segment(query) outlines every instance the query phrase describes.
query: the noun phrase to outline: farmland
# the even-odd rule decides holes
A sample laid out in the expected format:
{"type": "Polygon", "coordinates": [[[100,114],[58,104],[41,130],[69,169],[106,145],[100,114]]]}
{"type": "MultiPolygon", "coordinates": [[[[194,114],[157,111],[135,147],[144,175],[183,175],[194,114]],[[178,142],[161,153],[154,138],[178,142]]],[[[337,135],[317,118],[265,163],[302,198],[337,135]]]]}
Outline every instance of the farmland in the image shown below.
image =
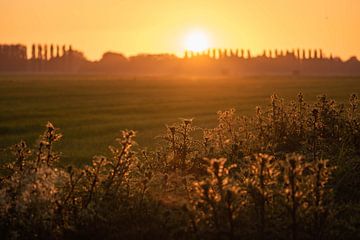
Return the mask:
{"type": "Polygon", "coordinates": [[[64,135],[57,148],[62,152],[62,159],[71,162],[83,163],[90,160],[93,155],[107,153],[107,145],[111,145],[122,129],[132,129],[137,131],[137,141],[141,147],[154,147],[158,141],[154,138],[163,131],[166,124],[171,124],[181,118],[194,118],[194,124],[201,127],[213,127],[216,123],[216,112],[234,107],[239,114],[249,115],[253,114],[256,106],[269,104],[269,96],[274,93],[288,100],[294,99],[299,91],[303,92],[306,100],[311,101],[315,100],[317,95],[324,93],[340,102],[346,102],[351,93],[359,93],[360,85],[360,78],[310,77],[253,77],[234,79],[229,78],[219,79],[156,77],[125,77],[90,75],[79,76],[63,75],[0,75],[0,148],[4,148],[16,143],[21,139],[26,140],[30,146],[34,146],[47,121],[51,121],[64,135]]]}

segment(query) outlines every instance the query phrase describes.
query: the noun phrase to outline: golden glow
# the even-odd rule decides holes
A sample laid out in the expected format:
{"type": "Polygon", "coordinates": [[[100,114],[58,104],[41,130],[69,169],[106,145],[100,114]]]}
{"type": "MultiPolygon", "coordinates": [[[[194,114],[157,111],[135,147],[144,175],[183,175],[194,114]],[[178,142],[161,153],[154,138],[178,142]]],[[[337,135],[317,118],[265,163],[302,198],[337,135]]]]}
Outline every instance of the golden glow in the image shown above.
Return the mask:
{"type": "Polygon", "coordinates": [[[264,49],[277,49],[290,50],[294,48],[316,49],[321,48],[327,53],[332,52],[346,59],[352,55],[360,55],[360,12],[360,0],[292,0],[184,0],[180,1],[170,0],[101,0],[30,0],[0,0],[0,43],[20,43],[29,45],[35,43],[72,44],[74,48],[84,52],[87,57],[92,60],[99,59],[104,52],[110,50],[123,53],[127,56],[140,53],[174,53],[181,56],[185,47],[184,41],[190,29],[198,29],[210,35],[211,47],[220,48],[237,48],[250,49],[253,54],[261,54],[264,49]]]}
{"type": "Polygon", "coordinates": [[[193,31],[186,36],[185,43],[185,50],[193,51],[196,52],[200,52],[205,50],[209,48],[209,40],[206,34],[200,31],[193,31]]]}

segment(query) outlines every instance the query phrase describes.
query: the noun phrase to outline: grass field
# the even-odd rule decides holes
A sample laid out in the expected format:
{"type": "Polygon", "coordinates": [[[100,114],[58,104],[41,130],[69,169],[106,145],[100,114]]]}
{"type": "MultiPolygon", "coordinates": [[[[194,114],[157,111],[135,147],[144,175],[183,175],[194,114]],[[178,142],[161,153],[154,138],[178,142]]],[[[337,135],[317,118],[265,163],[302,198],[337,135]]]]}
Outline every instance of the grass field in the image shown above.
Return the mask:
{"type": "Polygon", "coordinates": [[[47,121],[51,121],[54,125],[60,128],[64,136],[58,148],[63,154],[63,160],[81,163],[90,159],[93,155],[106,153],[108,145],[113,144],[121,129],[133,129],[137,131],[137,142],[142,146],[154,146],[156,135],[160,134],[166,124],[174,122],[181,118],[195,118],[195,125],[203,127],[211,127],[216,124],[216,111],[235,107],[239,113],[249,115],[253,113],[256,106],[268,104],[269,96],[274,92],[286,99],[293,99],[299,91],[303,92],[306,99],[311,101],[315,99],[317,95],[324,93],[340,102],[345,102],[351,93],[359,93],[360,87],[360,78],[270,77],[256,77],[236,79],[194,79],[150,78],[128,78],[97,76],[30,75],[26,76],[19,75],[9,76],[1,75],[0,80],[0,148],[4,148],[24,139],[32,146],[41,133],[47,121]]]}

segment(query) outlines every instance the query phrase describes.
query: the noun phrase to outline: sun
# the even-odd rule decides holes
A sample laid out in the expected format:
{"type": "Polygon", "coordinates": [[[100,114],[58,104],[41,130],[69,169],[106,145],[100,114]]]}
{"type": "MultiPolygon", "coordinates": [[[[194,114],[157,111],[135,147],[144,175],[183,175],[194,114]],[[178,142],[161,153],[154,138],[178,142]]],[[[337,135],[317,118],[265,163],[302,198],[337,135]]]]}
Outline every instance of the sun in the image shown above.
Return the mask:
{"type": "Polygon", "coordinates": [[[209,48],[209,41],[208,37],[204,32],[198,31],[193,31],[186,35],[184,43],[185,49],[186,50],[190,51],[199,52],[203,51],[209,48]]]}

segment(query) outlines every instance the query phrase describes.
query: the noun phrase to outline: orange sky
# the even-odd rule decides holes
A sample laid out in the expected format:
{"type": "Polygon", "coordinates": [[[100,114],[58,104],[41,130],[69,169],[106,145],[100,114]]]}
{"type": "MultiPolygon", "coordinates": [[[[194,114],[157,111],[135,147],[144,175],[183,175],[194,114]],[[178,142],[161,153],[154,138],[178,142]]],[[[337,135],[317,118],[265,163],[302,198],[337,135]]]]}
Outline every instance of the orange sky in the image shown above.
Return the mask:
{"type": "Polygon", "coordinates": [[[187,33],[198,29],[208,34],[211,47],[242,48],[250,48],[254,52],[261,52],[263,48],[270,49],[277,48],[281,49],[304,48],[322,48],[327,52],[332,52],[344,58],[354,55],[360,56],[360,0],[354,0],[175,0],[33,0],[0,0],[0,43],[21,43],[26,44],[39,43],[72,44],[74,48],[84,52],[89,59],[99,59],[103,52],[110,50],[120,52],[129,55],[140,53],[155,53],[166,52],[182,54],[187,33]]]}

